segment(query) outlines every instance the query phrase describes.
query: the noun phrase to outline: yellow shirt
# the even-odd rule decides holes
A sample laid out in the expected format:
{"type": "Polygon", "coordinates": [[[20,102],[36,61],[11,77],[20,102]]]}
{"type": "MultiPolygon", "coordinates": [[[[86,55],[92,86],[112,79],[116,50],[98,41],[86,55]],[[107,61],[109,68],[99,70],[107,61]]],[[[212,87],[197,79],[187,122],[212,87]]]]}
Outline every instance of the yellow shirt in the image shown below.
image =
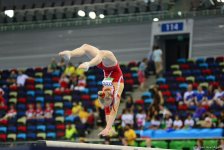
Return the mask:
{"type": "Polygon", "coordinates": [[[76,75],[81,76],[85,75],[84,74],[84,69],[81,69],[77,68],[76,71],[76,75]]]}
{"type": "Polygon", "coordinates": [[[77,132],[76,128],[73,126],[69,129],[70,128],[66,128],[65,135],[66,139],[73,140],[74,138],[74,136],[77,132]]]}
{"type": "Polygon", "coordinates": [[[101,108],[101,105],[98,99],[97,98],[94,102],[95,107],[97,108],[101,108]]]}
{"type": "Polygon", "coordinates": [[[125,131],[124,135],[127,140],[128,144],[128,145],[133,146],[134,146],[136,137],[136,134],[134,130],[132,129],[127,130],[129,131],[125,131]]]}
{"type": "Polygon", "coordinates": [[[89,116],[89,113],[83,110],[82,109],[79,113],[79,117],[82,119],[86,119],[87,120],[89,116]]]}
{"type": "Polygon", "coordinates": [[[77,106],[73,106],[72,110],[72,114],[75,115],[79,115],[80,110],[81,112],[82,107],[79,105],[75,105],[77,106]]]}
{"type": "Polygon", "coordinates": [[[70,66],[66,67],[66,68],[64,72],[65,74],[69,76],[74,73],[75,73],[75,67],[73,66],[70,66]]]}

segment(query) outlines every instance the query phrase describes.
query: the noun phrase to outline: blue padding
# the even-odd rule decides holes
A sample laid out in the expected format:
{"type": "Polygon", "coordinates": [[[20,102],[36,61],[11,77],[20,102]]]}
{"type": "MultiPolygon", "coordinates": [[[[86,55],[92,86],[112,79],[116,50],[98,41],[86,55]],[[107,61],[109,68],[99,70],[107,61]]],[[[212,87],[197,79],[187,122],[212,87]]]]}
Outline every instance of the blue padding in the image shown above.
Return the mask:
{"type": "Polygon", "coordinates": [[[27,95],[29,95],[34,96],[35,94],[35,92],[33,91],[27,91],[27,95]]]}
{"type": "Polygon", "coordinates": [[[46,130],[46,126],[44,125],[37,125],[37,130],[47,131],[46,130]]]}
{"type": "Polygon", "coordinates": [[[59,109],[55,111],[55,114],[58,115],[64,115],[64,110],[63,109],[59,109]]]}
{"type": "Polygon", "coordinates": [[[26,139],[26,134],[24,133],[19,133],[18,135],[17,133],[17,138],[26,139]]]}
{"type": "Polygon", "coordinates": [[[98,95],[97,94],[93,94],[92,96],[91,94],[91,100],[94,100],[98,98],[98,95]]]}
{"type": "Polygon", "coordinates": [[[59,88],[60,86],[60,84],[58,83],[54,83],[53,86],[55,88],[59,88]]]}
{"type": "Polygon", "coordinates": [[[6,127],[0,127],[0,133],[6,133],[7,129],[6,127]]]}
{"type": "Polygon", "coordinates": [[[36,101],[38,102],[42,102],[43,104],[44,100],[44,97],[36,97],[36,101]]]}
{"type": "Polygon", "coordinates": [[[37,83],[43,83],[43,79],[41,78],[36,78],[35,81],[37,83]]]}
{"type": "Polygon", "coordinates": [[[151,123],[152,122],[145,122],[144,129],[148,129],[150,127],[151,123]]]}
{"type": "Polygon", "coordinates": [[[56,133],[52,132],[49,132],[49,134],[48,132],[46,136],[49,138],[56,138],[56,133]]]}

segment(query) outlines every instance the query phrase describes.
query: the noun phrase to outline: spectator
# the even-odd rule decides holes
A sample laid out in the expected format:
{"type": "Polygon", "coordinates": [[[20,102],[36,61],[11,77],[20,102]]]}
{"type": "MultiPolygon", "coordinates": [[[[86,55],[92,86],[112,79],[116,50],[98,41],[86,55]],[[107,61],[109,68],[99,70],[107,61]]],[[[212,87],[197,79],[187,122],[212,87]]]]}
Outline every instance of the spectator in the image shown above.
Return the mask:
{"type": "Polygon", "coordinates": [[[36,119],[41,119],[45,116],[42,115],[44,115],[44,111],[42,109],[41,103],[37,103],[36,106],[36,119]]]}
{"type": "Polygon", "coordinates": [[[0,121],[12,119],[16,117],[17,113],[17,110],[16,112],[14,104],[10,104],[8,112],[6,113],[4,117],[0,118],[0,121]]]}
{"type": "Polygon", "coordinates": [[[69,78],[65,75],[67,74],[62,74],[59,81],[60,86],[60,90],[63,91],[64,91],[64,90],[69,88],[69,78]]]}
{"type": "Polygon", "coordinates": [[[196,109],[194,114],[193,117],[193,118],[197,120],[201,118],[206,111],[206,109],[202,106],[203,105],[199,103],[197,109],[196,109]]]}
{"type": "Polygon", "coordinates": [[[212,119],[208,113],[206,114],[205,115],[203,118],[204,119],[197,122],[197,123],[200,127],[205,128],[211,128],[212,126],[212,119]]]}
{"type": "Polygon", "coordinates": [[[205,99],[205,93],[203,89],[202,90],[202,86],[198,86],[197,89],[196,93],[195,91],[193,95],[194,96],[195,102],[196,104],[201,103],[204,105],[206,104],[205,99]]]}
{"type": "Polygon", "coordinates": [[[192,84],[189,84],[187,90],[184,94],[184,103],[188,105],[189,106],[195,105],[194,100],[193,94],[194,94],[193,88],[192,84]]]}
{"type": "Polygon", "coordinates": [[[78,81],[78,83],[76,87],[75,86],[75,90],[81,90],[85,89],[86,85],[86,79],[85,75],[81,75],[83,76],[79,76],[78,81]]]}
{"type": "Polygon", "coordinates": [[[162,50],[158,47],[160,46],[155,46],[153,47],[152,58],[153,62],[154,60],[156,73],[157,76],[162,72],[163,68],[162,54],[162,50]]]}
{"type": "Polygon", "coordinates": [[[47,69],[49,73],[53,72],[57,69],[57,65],[58,66],[56,61],[55,58],[52,58],[51,61],[51,63],[49,64],[47,69]]]}
{"type": "Polygon", "coordinates": [[[134,116],[130,109],[124,109],[121,117],[122,125],[122,127],[124,127],[128,124],[132,126],[133,126],[134,122],[134,116]]]}
{"type": "Polygon", "coordinates": [[[68,63],[67,67],[65,69],[64,74],[67,76],[69,76],[73,74],[74,72],[75,74],[75,68],[71,62],[69,63],[68,63]]]}
{"type": "Polygon", "coordinates": [[[138,70],[138,80],[140,84],[140,90],[144,90],[145,88],[145,80],[146,80],[145,76],[145,72],[147,65],[147,58],[143,58],[143,59],[140,64],[138,70]]]}
{"type": "Polygon", "coordinates": [[[19,70],[18,72],[17,81],[17,85],[20,86],[24,86],[27,79],[30,78],[30,77],[25,74],[24,74],[22,70],[19,70]]]}
{"type": "Polygon", "coordinates": [[[153,51],[150,51],[147,58],[148,59],[147,62],[148,62],[146,70],[147,72],[147,76],[150,75],[154,75],[155,73],[155,61],[154,63],[152,56],[153,58],[153,51]]]}
{"type": "Polygon", "coordinates": [[[17,75],[15,70],[12,70],[8,79],[7,78],[7,82],[10,84],[8,85],[15,85],[17,80],[17,75]]]}
{"type": "Polygon", "coordinates": [[[203,141],[202,139],[197,139],[196,146],[195,144],[194,150],[203,150],[203,146],[204,148],[203,144],[204,146],[203,141]]]}
{"type": "Polygon", "coordinates": [[[166,115],[172,116],[172,113],[166,108],[162,105],[159,105],[159,113],[164,119],[166,115]]]}
{"type": "Polygon", "coordinates": [[[211,85],[209,85],[207,90],[205,94],[208,100],[212,100],[214,96],[215,91],[214,93],[214,87],[211,85]]]}
{"type": "Polygon", "coordinates": [[[132,126],[128,124],[126,125],[124,131],[125,129],[124,135],[124,139],[122,140],[124,145],[127,146],[127,145],[130,146],[135,146],[135,141],[137,137],[135,131],[130,127],[132,126]]]}
{"type": "Polygon", "coordinates": [[[71,74],[69,81],[70,79],[70,89],[73,90],[77,84],[78,80],[77,82],[78,78],[77,76],[74,72],[73,74],[71,74]]]}
{"type": "Polygon", "coordinates": [[[215,90],[215,95],[213,99],[214,103],[221,107],[224,105],[224,92],[222,87],[220,85],[216,91],[215,90]]]}
{"type": "Polygon", "coordinates": [[[153,85],[150,89],[150,90],[152,93],[153,97],[153,101],[152,105],[156,106],[154,107],[159,107],[159,105],[163,105],[164,103],[164,99],[161,91],[159,90],[158,85],[153,85]]]}
{"type": "Polygon", "coordinates": [[[50,103],[46,103],[45,105],[45,109],[44,114],[45,119],[52,119],[53,117],[53,112],[54,112],[52,108],[50,103]]]}
{"type": "Polygon", "coordinates": [[[218,120],[218,127],[223,128],[224,128],[224,111],[222,111],[218,120]]]}
{"type": "Polygon", "coordinates": [[[176,114],[175,119],[173,123],[173,129],[181,129],[183,125],[182,119],[181,121],[178,115],[177,116],[176,114]]]}
{"type": "Polygon", "coordinates": [[[73,116],[78,116],[80,111],[81,111],[82,107],[81,105],[76,102],[73,102],[72,113],[73,116]]]}
{"type": "Polygon", "coordinates": [[[7,108],[6,103],[5,105],[5,100],[0,94],[0,118],[4,116],[6,114],[7,108]]]}
{"type": "Polygon", "coordinates": [[[152,118],[151,122],[150,129],[159,129],[161,124],[160,119],[159,121],[159,116],[157,115],[156,117],[155,114],[152,118]]]}
{"type": "Polygon", "coordinates": [[[218,149],[220,150],[224,150],[224,139],[219,139],[218,142],[218,149]]]}
{"type": "Polygon", "coordinates": [[[28,104],[28,108],[26,112],[26,117],[28,120],[35,119],[37,118],[35,117],[36,115],[35,108],[34,110],[34,105],[32,104],[28,104]]]}
{"type": "Polygon", "coordinates": [[[169,129],[172,128],[173,121],[169,114],[166,114],[165,117],[165,129],[169,129]]]}
{"type": "Polygon", "coordinates": [[[137,126],[140,130],[141,129],[144,127],[146,120],[146,114],[144,110],[142,109],[140,109],[138,113],[136,115],[136,120],[137,126]]]}
{"type": "Polygon", "coordinates": [[[70,123],[69,122],[66,126],[65,135],[66,140],[74,141],[77,137],[78,135],[77,129],[76,129],[75,125],[73,125],[70,123]]]}
{"type": "Polygon", "coordinates": [[[63,71],[65,70],[66,66],[64,58],[61,58],[60,62],[56,65],[63,71]]]}
{"type": "Polygon", "coordinates": [[[88,113],[86,108],[82,108],[79,112],[79,117],[82,123],[85,124],[86,124],[89,116],[89,113],[88,113]]]}
{"type": "Polygon", "coordinates": [[[194,125],[194,121],[191,116],[190,113],[185,120],[184,123],[184,128],[192,128],[194,125]]]}
{"type": "Polygon", "coordinates": [[[133,98],[131,95],[128,95],[126,99],[126,108],[128,108],[132,110],[134,109],[134,105],[133,98]]]}

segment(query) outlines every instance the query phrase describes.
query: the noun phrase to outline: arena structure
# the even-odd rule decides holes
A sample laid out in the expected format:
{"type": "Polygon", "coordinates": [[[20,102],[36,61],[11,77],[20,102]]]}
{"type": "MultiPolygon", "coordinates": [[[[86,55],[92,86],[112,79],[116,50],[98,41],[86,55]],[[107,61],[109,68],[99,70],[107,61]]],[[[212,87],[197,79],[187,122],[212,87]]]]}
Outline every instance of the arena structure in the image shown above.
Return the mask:
{"type": "Polygon", "coordinates": [[[106,150],[113,149],[123,150],[166,149],[181,149],[185,150],[202,149],[224,149],[224,41],[224,0],[86,0],[0,0],[0,84],[0,149],[11,150],[19,150],[23,149],[32,150],[44,149],[48,150],[65,149],[102,149],[106,150]],[[99,107],[97,94],[102,88],[103,73],[98,67],[91,67],[87,72],[77,71],[78,64],[87,61],[88,57],[73,58],[69,61],[65,61],[57,54],[63,50],[72,50],[83,45],[91,45],[101,49],[111,50],[117,58],[124,76],[124,90],[117,117],[114,124],[115,135],[107,138],[98,136],[105,124],[105,115],[103,109],[99,107]],[[151,66],[153,51],[157,45],[161,51],[162,67],[162,72],[156,73],[156,66],[151,66]],[[141,81],[139,72],[146,56],[148,63],[144,73],[145,88],[141,88],[141,81]],[[22,85],[18,81],[18,77],[22,74],[28,76],[22,85]],[[70,66],[73,70],[74,76],[66,72],[70,66]],[[134,131],[130,135],[124,134],[128,130],[134,131]],[[41,117],[37,115],[38,109],[42,111],[41,117]],[[8,113],[12,113],[14,117],[8,117],[8,113]],[[78,86],[79,78],[82,85],[78,86]],[[50,111],[51,117],[46,116],[50,111]],[[75,113],[75,108],[80,110],[75,113]],[[80,76],[84,77],[83,81],[80,76]],[[127,125],[130,129],[126,129],[127,125]]]}

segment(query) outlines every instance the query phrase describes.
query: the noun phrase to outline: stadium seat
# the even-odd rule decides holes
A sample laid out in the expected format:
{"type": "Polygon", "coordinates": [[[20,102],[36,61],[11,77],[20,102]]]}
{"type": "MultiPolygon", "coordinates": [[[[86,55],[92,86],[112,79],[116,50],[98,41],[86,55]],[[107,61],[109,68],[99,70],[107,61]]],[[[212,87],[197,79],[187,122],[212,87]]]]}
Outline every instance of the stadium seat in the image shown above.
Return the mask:
{"type": "Polygon", "coordinates": [[[47,140],[48,139],[52,139],[50,140],[56,139],[56,133],[54,132],[48,132],[46,135],[47,140]]]}
{"type": "Polygon", "coordinates": [[[10,141],[16,141],[16,134],[14,133],[9,134],[7,136],[7,140],[10,141]]]}
{"type": "Polygon", "coordinates": [[[17,140],[24,140],[22,141],[26,140],[26,134],[24,133],[21,133],[17,134],[17,138],[16,136],[17,140]]]}
{"type": "Polygon", "coordinates": [[[41,140],[45,140],[46,138],[46,133],[42,132],[38,133],[37,134],[37,139],[41,140]]]}
{"type": "Polygon", "coordinates": [[[7,127],[3,127],[5,126],[1,127],[0,128],[0,134],[8,132],[7,131],[7,127]]]}

